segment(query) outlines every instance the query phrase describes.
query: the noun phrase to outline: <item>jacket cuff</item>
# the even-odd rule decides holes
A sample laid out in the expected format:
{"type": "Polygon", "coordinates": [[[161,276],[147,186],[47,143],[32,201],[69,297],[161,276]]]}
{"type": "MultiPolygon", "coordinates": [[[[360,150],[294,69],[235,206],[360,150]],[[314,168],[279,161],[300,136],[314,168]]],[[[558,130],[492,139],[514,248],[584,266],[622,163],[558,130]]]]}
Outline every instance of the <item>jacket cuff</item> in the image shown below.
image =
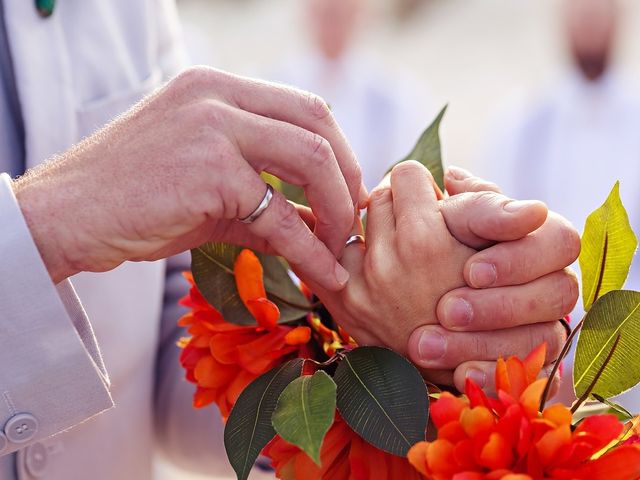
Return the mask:
{"type": "Polygon", "coordinates": [[[108,379],[92,329],[70,283],[66,280],[56,287],[53,283],[35,245],[13,192],[10,176],[0,173],[0,427],[0,455],[7,454],[67,429],[113,406],[108,379]]]}

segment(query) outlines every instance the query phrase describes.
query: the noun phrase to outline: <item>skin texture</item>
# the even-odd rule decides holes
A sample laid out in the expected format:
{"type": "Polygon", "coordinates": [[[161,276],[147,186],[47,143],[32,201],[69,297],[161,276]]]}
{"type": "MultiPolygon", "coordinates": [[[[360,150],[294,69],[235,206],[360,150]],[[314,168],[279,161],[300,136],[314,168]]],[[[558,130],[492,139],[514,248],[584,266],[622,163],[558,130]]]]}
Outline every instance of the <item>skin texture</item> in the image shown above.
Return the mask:
{"type": "Polygon", "coordinates": [[[499,356],[524,355],[544,340],[548,343],[548,362],[557,357],[566,336],[564,329],[557,320],[570,312],[578,298],[577,282],[574,274],[565,267],[573,262],[579,253],[579,237],[575,229],[559,216],[548,213],[541,202],[513,201],[496,192],[497,188],[462,171],[448,172],[446,179],[451,197],[438,201],[429,172],[417,162],[407,162],[393,169],[390,176],[371,192],[366,230],[367,245],[350,245],[341,261],[352,277],[346,288],[339,293],[319,290],[320,296],[338,321],[362,344],[387,345],[409,356],[429,380],[462,388],[467,375],[488,388],[492,388],[495,361],[499,356]],[[488,264],[489,275],[477,275],[476,264],[488,264]],[[549,250],[549,245],[555,245],[553,254],[549,250]]]}
{"type": "Polygon", "coordinates": [[[367,193],[362,185],[360,168],[342,132],[322,99],[309,93],[236,76],[204,67],[190,68],[137,105],[114,122],[61,155],[15,182],[15,192],[34,238],[55,283],[79,271],[108,271],[126,260],[140,261],[164,258],[212,240],[236,243],[283,255],[300,270],[328,289],[342,289],[349,276],[335,259],[341,254],[359,203],[366,202],[367,193]],[[250,226],[235,221],[250,214],[262,200],[267,187],[258,174],[265,170],[305,189],[316,219],[314,232],[310,231],[294,207],[277,192],[266,211],[250,226]]]}
{"type": "Polygon", "coordinates": [[[523,354],[545,339],[549,345],[549,360],[556,357],[565,334],[557,320],[571,310],[577,299],[576,277],[565,269],[579,254],[579,236],[573,228],[539,202],[515,202],[497,193],[497,187],[458,169],[450,169],[445,179],[450,198],[437,198],[429,171],[413,161],[397,166],[368,199],[367,244],[343,247],[348,234],[362,232],[355,212],[367,202],[357,161],[324,102],[311,94],[235,76],[207,68],[190,69],[99,132],[13,183],[15,192],[34,239],[55,283],[79,271],[108,271],[126,260],[143,261],[167,257],[211,240],[230,242],[285,256],[299,275],[318,293],[341,324],[362,344],[384,344],[408,355],[433,382],[461,385],[467,375],[490,388],[492,372],[497,355],[523,354]],[[249,227],[236,221],[250,214],[260,202],[266,187],[257,173],[264,170],[304,187],[313,209],[290,205],[278,193],[264,214],[249,227]]]}

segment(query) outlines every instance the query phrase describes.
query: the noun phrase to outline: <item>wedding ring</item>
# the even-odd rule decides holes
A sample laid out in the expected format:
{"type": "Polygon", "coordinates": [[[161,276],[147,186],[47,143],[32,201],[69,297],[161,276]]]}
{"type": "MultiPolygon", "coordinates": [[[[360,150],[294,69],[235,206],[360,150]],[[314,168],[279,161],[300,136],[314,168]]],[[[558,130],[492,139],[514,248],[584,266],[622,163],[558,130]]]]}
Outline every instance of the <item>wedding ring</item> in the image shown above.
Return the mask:
{"type": "Polygon", "coordinates": [[[250,214],[243,218],[237,220],[242,223],[247,224],[251,224],[261,216],[268,207],[273,197],[273,187],[267,183],[267,189],[265,194],[262,200],[255,210],[250,214]]]}
{"type": "Polygon", "coordinates": [[[345,245],[345,248],[353,244],[357,244],[357,243],[361,244],[365,244],[365,240],[363,235],[353,235],[348,238],[345,245]]]}

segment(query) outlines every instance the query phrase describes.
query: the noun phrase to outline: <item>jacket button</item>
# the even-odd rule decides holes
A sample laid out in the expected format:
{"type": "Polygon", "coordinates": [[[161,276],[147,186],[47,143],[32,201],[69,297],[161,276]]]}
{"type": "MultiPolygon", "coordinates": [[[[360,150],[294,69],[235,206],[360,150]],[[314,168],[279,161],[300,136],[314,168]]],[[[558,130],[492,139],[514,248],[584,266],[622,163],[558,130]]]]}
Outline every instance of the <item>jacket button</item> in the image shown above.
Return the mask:
{"type": "Polygon", "coordinates": [[[9,441],[15,444],[21,444],[26,443],[33,439],[36,435],[38,430],[38,420],[31,414],[22,413],[14,416],[8,420],[4,428],[4,433],[9,441]]]}
{"type": "Polygon", "coordinates": [[[53,12],[55,4],[55,0],[35,0],[35,5],[37,10],[41,17],[45,18],[50,16],[53,12]]]}
{"type": "Polygon", "coordinates": [[[37,442],[27,447],[25,457],[26,469],[30,475],[36,478],[41,478],[44,474],[47,465],[48,455],[46,447],[41,443],[37,442]]]}
{"type": "Polygon", "coordinates": [[[8,443],[6,436],[1,432],[0,433],[0,455],[7,449],[8,443]]]}

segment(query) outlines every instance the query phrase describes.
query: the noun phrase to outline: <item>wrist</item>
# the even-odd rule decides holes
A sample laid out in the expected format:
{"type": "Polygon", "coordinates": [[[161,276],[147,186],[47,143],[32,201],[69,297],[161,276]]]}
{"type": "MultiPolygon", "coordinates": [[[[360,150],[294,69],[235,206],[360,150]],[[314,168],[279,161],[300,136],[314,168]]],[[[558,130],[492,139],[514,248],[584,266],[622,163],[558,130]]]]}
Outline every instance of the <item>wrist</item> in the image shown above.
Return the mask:
{"type": "Polygon", "coordinates": [[[64,219],[67,212],[60,197],[67,194],[63,189],[57,188],[52,180],[43,172],[44,167],[24,176],[13,182],[12,187],[26,223],[36,246],[53,282],[57,283],[78,272],[69,260],[68,252],[73,250],[72,233],[73,227],[67,223],[64,219]]]}

